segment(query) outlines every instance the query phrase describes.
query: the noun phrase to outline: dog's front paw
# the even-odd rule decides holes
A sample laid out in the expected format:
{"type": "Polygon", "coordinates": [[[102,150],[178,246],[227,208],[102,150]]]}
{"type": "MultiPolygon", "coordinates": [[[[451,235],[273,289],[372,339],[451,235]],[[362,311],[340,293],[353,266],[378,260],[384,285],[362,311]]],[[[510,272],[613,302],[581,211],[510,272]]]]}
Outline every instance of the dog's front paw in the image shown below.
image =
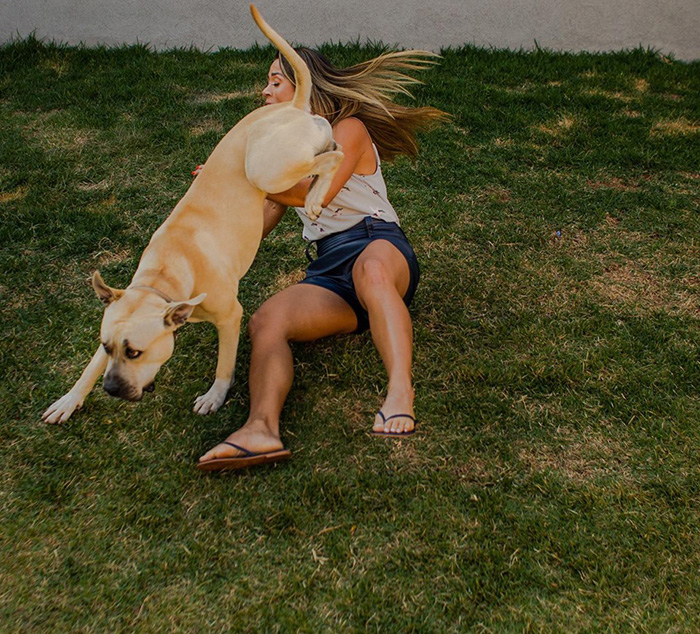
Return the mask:
{"type": "Polygon", "coordinates": [[[82,406],[83,401],[81,397],[69,392],[55,402],[46,410],[42,416],[43,421],[50,424],[62,423],[68,420],[74,411],[82,406]]]}
{"type": "Polygon", "coordinates": [[[305,199],[305,215],[314,222],[322,213],[324,199],[329,190],[334,175],[344,156],[338,145],[337,151],[328,151],[316,156],[314,168],[315,177],[305,199]]]}
{"type": "Polygon", "coordinates": [[[304,213],[310,220],[315,221],[321,215],[322,209],[323,195],[326,193],[322,191],[323,187],[319,186],[319,181],[317,176],[315,179],[305,198],[304,213]]]}
{"type": "Polygon", "coordinates": [[[209,414],[217,411],[225,401],[229,386],[228,382],[216,380],[210,389],[207,393],[196,398],[194,406],[194,412],[203,415],[209,414]]]}
{"type": "Polygon", "coordinates": [[[320,217],[322,209],[321,205],[313,205],[309,206],[307,199],[307,204],[304,211],[306,216],[312,221],[316,220],[320,217]]]}

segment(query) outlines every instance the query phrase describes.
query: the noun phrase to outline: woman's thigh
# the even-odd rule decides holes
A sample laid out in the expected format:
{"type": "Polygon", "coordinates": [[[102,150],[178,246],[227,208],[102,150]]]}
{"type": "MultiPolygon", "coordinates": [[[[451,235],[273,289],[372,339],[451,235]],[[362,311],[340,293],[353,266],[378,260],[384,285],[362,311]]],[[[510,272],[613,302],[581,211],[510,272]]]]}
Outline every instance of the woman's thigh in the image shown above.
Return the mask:
{"type": "Polygon", "coordinates": [[[358,297],[363,304],[362,295],[363,287],[368,284],[389,283],[395,288],[401,297],[405,296],[410,283],[410,272],[408,263],[402,252],[390,242],[386,240],[379,239],[372,242],[367,246],[357,259],[353,267],[353,278],[358,297]]]}
{"type": "Polygon", "coordinates": [[[252,336],[263,331],[277,334],[282,333],[287,340],[299,342],[310,341],[333,335],[351,333],[357,329],[357,317],[348,303],[337,294],[325,288],[309,284],[298,284],[280,291],[264,302],[251,318],[249,327],[252,336]]]}

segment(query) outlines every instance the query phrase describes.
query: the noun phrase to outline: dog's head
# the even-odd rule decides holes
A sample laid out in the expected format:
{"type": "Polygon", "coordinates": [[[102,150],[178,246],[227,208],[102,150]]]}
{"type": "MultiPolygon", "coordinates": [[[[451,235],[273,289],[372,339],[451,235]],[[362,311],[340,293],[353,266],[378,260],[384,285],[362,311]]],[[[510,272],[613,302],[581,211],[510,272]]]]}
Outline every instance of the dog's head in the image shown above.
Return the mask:
{"type": "Polygon", "coordinates": [[[99,273],[95,272],[91,281],[96,294],[106,306],[101,327],[101,343],[109,358],[104,377],[104,388],[110,395],[132,401],[141,400],[144,391],[152,391],[155,377],[162,364],[171,357],[174,347],[174,331],[187,321],[196,306],[205,299],[206,293],[185,301],[168,301],[157,294],[143,289],[114,289],[105,284],[99,273]]]}

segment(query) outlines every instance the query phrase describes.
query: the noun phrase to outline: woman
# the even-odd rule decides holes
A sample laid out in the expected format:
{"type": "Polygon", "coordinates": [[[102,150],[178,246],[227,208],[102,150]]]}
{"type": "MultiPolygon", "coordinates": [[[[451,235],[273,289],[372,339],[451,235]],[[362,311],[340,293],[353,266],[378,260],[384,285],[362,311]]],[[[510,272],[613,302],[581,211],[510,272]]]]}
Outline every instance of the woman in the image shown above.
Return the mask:
{"type": "MultiPolygon", "coordinates": [[[[305,179],[287,191],[267,197],[263,237],[279,223],[288,206],[295,206],[304,224],[304,238],[317,244],[318,257],[308,266],[306,279],[268,298],[248,322],[252,347],[249,382],[251,414],[243,426],[200,458],[199,468],[205,470],[233,469],[279,460],[290,456],[280,441],[279,418],[293,379],[293,360],[290,342],[306,342],[332,335],[364,331],[369,328],[389,377],[386,398],[372,425],[373,434],[400,437],[415,432],[414,397],[411,375],[412,351],[412,324],[407,307],[418,284],[419,270],[415,254],[398,224],[396,213],[388,201],[379,162],[401,154],[416,155],[416,131],[444,118],[445,114],[433,108],[406,108],[390,100],[395,93],[407,93],[406,86],[417,81],[402,71],[423,68],[430,53],[415,51],[389,53],[346,69],[336,69],[318,52],[303,48],[297,50],[311,70],[313,82],[311,105],[313,112],[326,118],[332,124],[334,139],[342,146],[344,157],[328,192],[321,217],[312,223],[303,213],[304,201],[313,179],[305,179]]],[[[293,70],[281,55],[271,65],[263,94],[266,105],[290,101],[294,94],[293,70]]]]}

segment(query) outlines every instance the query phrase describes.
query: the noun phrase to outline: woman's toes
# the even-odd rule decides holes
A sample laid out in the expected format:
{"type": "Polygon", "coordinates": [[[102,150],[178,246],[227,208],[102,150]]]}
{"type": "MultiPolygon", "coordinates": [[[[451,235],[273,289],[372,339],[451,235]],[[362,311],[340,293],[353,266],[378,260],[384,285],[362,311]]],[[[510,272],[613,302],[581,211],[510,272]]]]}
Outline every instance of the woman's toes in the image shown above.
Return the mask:
{"type": "Polygon", "coordinates": [[[410,420],[406,417],[402,417],[397,420],[396,428],[393,433],[406,433],[412,429],[412,424],[410,420]]]}
{"type": "Polygon", "coordinates": [[[234,457],[242,453],[234,447],[224,443],[220,443],[199,458],[199,462],[204,462],[212,459],[234,457]]]}
{"type": "Polygon", "coordinates": [[[405,415],[400,414],[387,416],[383,416],[382,413],[377,413],[372,430],[377,433],[392,434],[399,434],[410,433],[414,427],[414,423],[411,416],[407,414],[405,415]]]}
{"type": "Polygon", "coordinates": [[[374,424],[373,427],[373,431],[378,432],[385,432],[386,423],[383,421],[379,414],[377,414],[375,418],[374,424]]]}
{"type": "Polygon", "coordinates": [[[199,462],[203,462],[221,457],[219,453],[223,445],[217,445],[199,458],[199,462]]]}

